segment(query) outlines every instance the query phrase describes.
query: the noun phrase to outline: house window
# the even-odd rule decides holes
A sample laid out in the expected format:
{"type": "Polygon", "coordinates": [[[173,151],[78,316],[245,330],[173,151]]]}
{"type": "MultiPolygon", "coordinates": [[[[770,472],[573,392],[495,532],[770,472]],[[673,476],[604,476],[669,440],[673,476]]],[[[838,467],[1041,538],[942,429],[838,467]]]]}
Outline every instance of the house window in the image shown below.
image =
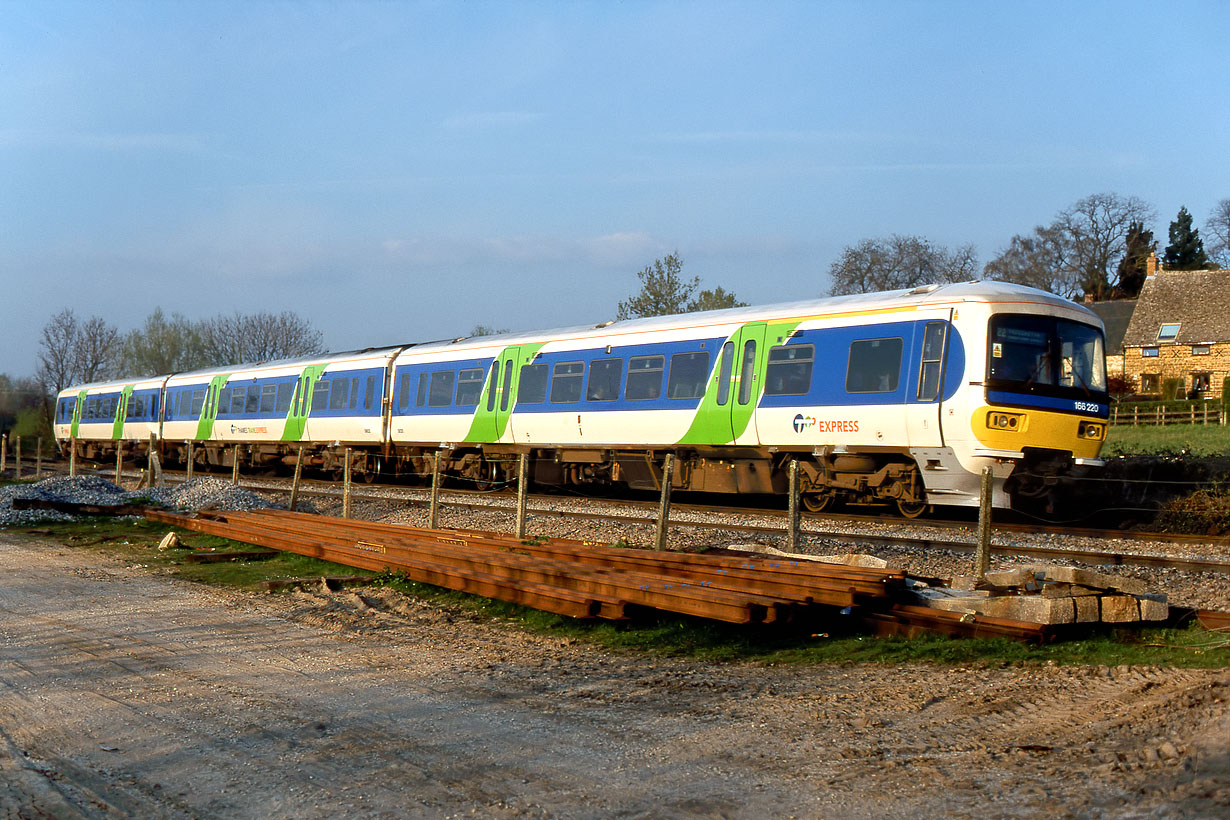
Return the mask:
{"type": "Polygon", "coordinates": [[[1146,373],[1141,375],[1141,394],[1156,394],[1160,392],[1160,374],[1146,373]]]}
{"type": "Polygon", "coordinates": [[[1142,348],[1141,357],[1147,358],[1158,357],[1159,353],[1159,349],[1156,347],[1146,347],[1142,348]]]}
{"type": "Polygon", "coordinates": [[[1180,329],[1181,323],[1166,323],[1161,325],[1157,337],[1158,341],[1174,341],[1177,337],[1180,329]]]}
{"type": "Polygon", "coordinates": [[[1201,345],[1193,345],[1190,353],[1194,356],[1210,355],[1211,350],[1211,346],[1207,344],[1203,344],[1201,345]]]}
{"type": "Polygon", "coordinates": [[[1199,393],[1209,391],[1211,383],[1211,373],[1207,372],[1194,372],[1191,374],[1192,384],[1192,390],[1199,393]]]}

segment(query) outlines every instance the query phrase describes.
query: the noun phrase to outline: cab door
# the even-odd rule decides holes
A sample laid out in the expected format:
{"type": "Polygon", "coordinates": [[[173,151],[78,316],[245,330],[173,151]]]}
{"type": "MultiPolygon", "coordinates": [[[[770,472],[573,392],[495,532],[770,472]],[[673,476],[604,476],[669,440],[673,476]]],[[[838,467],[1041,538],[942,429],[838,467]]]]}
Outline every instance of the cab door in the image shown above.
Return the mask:
{"type": "Polygon", "coordinates": [[[916,351],[916,360],[908,371],[915,374],[915,380],[906,398],[907,433],[910,447],[944,447],[942,427],[943,384],[951,331],[951,310],[948,317],[924,322],[916,332],[921,337],[912,349],[916,351]]]}
{"type": "Polygon", "coordinates": [[[743,326],[734,338],[736,358],[730,389],[730,413],[733,443],[740,445],[757,445],[759,441],[755,420],[755,410],[763,390],[764,373],[766,354],[764,347],[766,332],[766,323],[754,323],[743,326]]]}

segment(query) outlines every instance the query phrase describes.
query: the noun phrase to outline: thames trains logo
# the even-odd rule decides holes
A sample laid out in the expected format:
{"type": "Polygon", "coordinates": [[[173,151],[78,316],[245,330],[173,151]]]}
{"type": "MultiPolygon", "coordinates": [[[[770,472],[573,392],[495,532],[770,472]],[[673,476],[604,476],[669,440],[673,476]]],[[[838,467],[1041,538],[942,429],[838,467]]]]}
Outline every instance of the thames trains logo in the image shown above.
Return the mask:
{"type": "Polygon", "coordinates": [[[793,420],[793,428],[796,433],[802,433],[806,430],[814,429],[818,432],[825,433],[857,433],[859,428],[859,420],[843,419],[823,420],[797,413],[793,420]]]}

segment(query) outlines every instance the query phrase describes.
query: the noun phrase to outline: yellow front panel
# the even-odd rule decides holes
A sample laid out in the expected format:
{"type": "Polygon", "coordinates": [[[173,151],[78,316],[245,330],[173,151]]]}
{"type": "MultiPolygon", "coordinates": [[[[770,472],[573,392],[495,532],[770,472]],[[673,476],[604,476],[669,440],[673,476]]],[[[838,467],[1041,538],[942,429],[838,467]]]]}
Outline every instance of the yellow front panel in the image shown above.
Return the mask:
{"type": "Polygon", "coordinates": [[[983,406],[975,410],[971,418],[971,427],[979,442],[992,449],[1019,450],[1026,446],[1068,451],[1075,457],[1096,458],[1105,439],[1106,421],[1037,409],[1005,408],[983,406]],[[1085,438],[1080,436],[1082,427],[1086,431],[1085,438]],[[1003,424],[1004,419],[1009,422],[1010,426],[1003,424]]]}

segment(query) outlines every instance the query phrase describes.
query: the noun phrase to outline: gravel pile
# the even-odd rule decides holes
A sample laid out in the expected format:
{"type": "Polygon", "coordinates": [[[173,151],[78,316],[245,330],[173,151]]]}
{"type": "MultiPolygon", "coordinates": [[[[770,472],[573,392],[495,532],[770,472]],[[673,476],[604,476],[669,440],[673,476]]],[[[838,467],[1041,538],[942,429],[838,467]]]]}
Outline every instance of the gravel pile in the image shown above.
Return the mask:
{"type": "Polygon", "coordinates": [[[193,512],[205,509],[232,510],[255,510],[268,508],[275,505],[252,492],[214,478],[196,479],[189,483],[176,486],[127,491],[98,476],[51,477],[30,485],[11,485],[0,488],[0,527],[22,526],[51,521],[71,521],[78,516],[54,510],[15,510],[12,501],[17,498],[64,503],[115,506],[127,504],[146,504],[171,509],[193,512]]]}

